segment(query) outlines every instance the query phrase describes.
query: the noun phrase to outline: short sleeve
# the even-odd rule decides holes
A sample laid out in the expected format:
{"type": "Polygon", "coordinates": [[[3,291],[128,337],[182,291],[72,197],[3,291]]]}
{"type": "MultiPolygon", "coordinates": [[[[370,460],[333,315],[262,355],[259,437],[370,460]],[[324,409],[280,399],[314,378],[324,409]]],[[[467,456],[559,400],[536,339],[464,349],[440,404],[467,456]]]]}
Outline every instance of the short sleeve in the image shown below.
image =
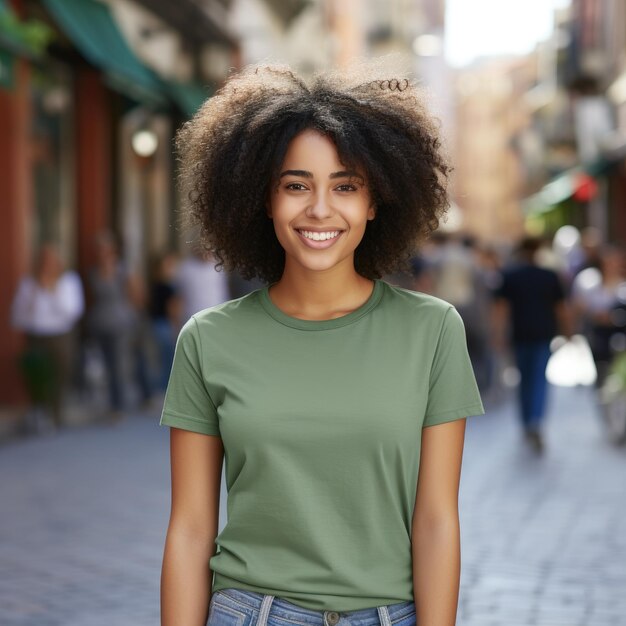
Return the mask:
{"type": "Polygon", "coordinates": [[[425,427],[474,415],[485,414],[467,348],[464,323],[457,310],[451,306],[445,313],[431,369],[428,400],[423,425],[425,427]]]}
{"type": "Polygon", "coordinates": [[[179,428],[209,435],[220,435],[217,412],[216,408],[208,392],[202,371],[201,344],[198,327],[196,320],[192,316],[180,331],[176,345],[175,353],[164,401],[160,424],[179,428]]]}

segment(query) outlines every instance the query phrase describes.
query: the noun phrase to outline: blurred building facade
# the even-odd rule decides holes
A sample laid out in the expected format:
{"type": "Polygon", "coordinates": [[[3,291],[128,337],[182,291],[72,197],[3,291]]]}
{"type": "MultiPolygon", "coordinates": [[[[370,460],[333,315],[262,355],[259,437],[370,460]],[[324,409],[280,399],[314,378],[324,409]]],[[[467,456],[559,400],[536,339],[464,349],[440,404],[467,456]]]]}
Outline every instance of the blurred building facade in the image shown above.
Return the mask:
{"type": "Polygon", "coordinates": [[[555,12],[554,34],[525,59],[486,61],[454,74],[443,59],[446,0],[178,0],[0,0],[0,207],[6,224],[0,235],[0,288],[3,305],[0,315],[0,405],[19,401],[22,393],[14,363],[20,348],[19,338],[8,326],[8,306],[19,277],[28,270],[32,254],[40,243],[51,239],[60,243],[67,264],[78,269],[83,276],[92,263],[94,234],[106,229],[116,232],[122,244],[126,262],[142,271],[151,255],[168,247],[181,249],[186,235],[177,228],[175,174],[172,140],[176,130],[221,83],[232,69],[262,61],[286,61],[305,76],[321,68],[347,65],[354,57],[392,54],[425,85],[429,108],[439,117],[455,167],[452,190],[462,229],[482,239],[505,243],[516,239],[526,229],[549,234],[565,223],[597,227],[606,241],[626,241],[626,36],[626,5],[616,0],[572,0],[572,7],[555,12]]]}
{"type": "MultiPolygon", "coordinates": [[[[624,162],[626,155],[626,5],[620,2],[597,0],[572,0],[571,7],[556,12],[553,37],[537,50],[540,69],[535,83],[526,95],[532,121],[526,132],[526,140],[532,137],[541,144],[540,174],[529,181],[524,209],[528,225],[539,232],[552,232],[565,223],[596,228],[604,241],[626,243],[626,173],[624,162]]],[[[537,173],[537,161],[530,166],[530,155],[520,151],[524,163],[537,173]]]]}
{"type": "Polygon", "coordinates": [[[230,13],[229,23],[240,44],[242,66],[263,61],[270,62],[279,62],[288,60],[291,65],[304,74],[309,75],[318,68],[326,66],[331,60],[331,48],[329,39],[325,37],[326,23],[322,4],[317,0],[289,0],[284,2],[257,0],[233,0],[230,13]]]}
{"type": "Polygon", "coordinates": [[[9,308],[19,278],[30,269],[33,254],[43,242],[53,241],[60,245],[66,264],[77,269],[84,278],[93,261],[95,235],[104,230],[114,231],[123,246],[125,259],[134,269],[143,270],[151,253],[175,246],[182,235],[175,227],[176,195],[171,141],[175,130],[225,78],[230,68],[239,65],[239,48],[227,22],[229,3],[225,0],[213,0],[204,7],[190,0],[175,3],[153,0],[0,0],[0,204],[4,227],[0,233],[0,408],[21,403],[24,393],[16,366],[22,339],[9,326],[9,308]]]}
{"type": "Polygon", "coordinates": [[[532,78],[532,64],[526,59],[514,61],[494,61],[458,73],[455,80],[456,126],[454,149],[456,171],[453,199],[462,210],[462,227],[464,231],[489,241],[503,243],[520,235],[523,230],[523,220],[520,200],[523,187],[523,168],[512,142],[526,123],[527,114],[524,107],[520,105],[520,99],[532,78]]]}
{"type": "Polygon", "coordinates": [[[9,304],[19,278],[29,270],[33,254],[41,243],[52,240],[60,245],[66,264],[79,270],[84,279],[92,263],[94,235],[106,229],[116,233],[127,265],[142,272],[151,255],[167,247],[182,248],[186,234],[177,229],[175,171],[172,142],[175,131],[227,77],[229,71],[248,63],[284,59],[304,75],[334,65],[344,66],[356,57],[394,53],[439,96],[436,111],[447,129],[453,122],[444,92],[447,80],[443,58],[444,0],[277,0],[81,0],[0,0],[0,139],[1,145],[0,202],[6,225],[0,236],[2,310],[0,314],[0,406],[19,402],[23,395],[15,365],[20,348],[20,337],[9,328],[9,304]],[[10,30],[24,30],[26,24],[32,26],[32,40],[39,38],[39,45],[31,48],[10,30]]]}

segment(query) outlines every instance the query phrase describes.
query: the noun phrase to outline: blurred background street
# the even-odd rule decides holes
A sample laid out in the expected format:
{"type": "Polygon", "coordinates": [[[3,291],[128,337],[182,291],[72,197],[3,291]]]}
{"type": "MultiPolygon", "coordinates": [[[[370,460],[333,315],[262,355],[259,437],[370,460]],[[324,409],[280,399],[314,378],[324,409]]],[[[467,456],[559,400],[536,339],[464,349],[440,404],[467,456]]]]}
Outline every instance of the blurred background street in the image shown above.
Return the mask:
{"type": "Polygon", "coordinates": [[[390,75],[406,71],[424,86],[428,108],[440,119],[442,137],[454,167],[448,216],[425,245],[415,249],[410,271],[383,277],[391,283],[451,301],[464,319],[469,351],[488,414],[468,420],[462,489],[463,568],[459,626],[626,626],[626,21],[626,2],[605,0],[176,0],[0,0],[0,593],[0,625],[143,625],[158,623],[158,582],[169,507],[168,429],[157,425],[179,330],[193,313],[257,289],[261,284],[218,269],[215,258],[198,249],[198,233],[183,227],[173,141],[177,130],[218,90],[231,72],[253,62],[287,62],[303,77],[365,57],[388,56],[390,75]]]}
{"type": "MultiPolygon", "coordinates": [[[[626,623],[626,550],[624,480],[625,449],[608,447],[602,427],[594,415],[588,389],[555,390],[546,424],[549,450],[539,461],[531,449],[522,448],[512,402],[468,420],[461,487],[462,571],[458,626],[616,626],[626,623]]],[[[0,496],[6,505],[0,518],[0,613],[2,625],[75,626],[151,626],[158,623],[159,572],[169,504],[168,428],[158,427],[157,413],[134,414],[118,425],[82,426],[51,437],[25,440],[5,448],[0,455],[0,496]]],[[[222,505],[221,527],[226,518],[222,505]]]]}

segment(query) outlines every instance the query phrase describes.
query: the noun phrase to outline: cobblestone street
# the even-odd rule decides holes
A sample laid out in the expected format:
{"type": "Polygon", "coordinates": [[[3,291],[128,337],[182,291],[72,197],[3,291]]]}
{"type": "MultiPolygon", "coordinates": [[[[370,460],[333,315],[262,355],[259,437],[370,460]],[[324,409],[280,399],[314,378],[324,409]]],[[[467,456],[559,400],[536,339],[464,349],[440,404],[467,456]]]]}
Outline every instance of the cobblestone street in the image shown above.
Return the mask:
{"type": "MultiPolygon", "coordinates": [[[[539,458],[523,443],[512,407],[488,410],[488,415],[468,419],[461,490],[462,574],[458,626],[626,626],[626,452],[607,443],[587,389],[553,389],[546,431],[546,452],[539,458]]],[[[158,415],[136,415],[117,424],[75,427],[55,436],[6,442],[0,450],[0,495],[3,507],[0,523],[0,625],[5,626],[155,626],[159,621],[159,588],[160,566],[169,505],[168,428],[158,427],[158,415]]]]}
{"type": "Polygon", "coordinates": [[[463,562],[458,626],[626,626],[626,450],[607,443],[600,421],[594,410],[590,390],[582,388],[573,390],[552,389],[551,409],[546,426],[546,453],[541,459],[523,446],[512,407],[468,420],[461,492],[462,555],[463,562]]]}

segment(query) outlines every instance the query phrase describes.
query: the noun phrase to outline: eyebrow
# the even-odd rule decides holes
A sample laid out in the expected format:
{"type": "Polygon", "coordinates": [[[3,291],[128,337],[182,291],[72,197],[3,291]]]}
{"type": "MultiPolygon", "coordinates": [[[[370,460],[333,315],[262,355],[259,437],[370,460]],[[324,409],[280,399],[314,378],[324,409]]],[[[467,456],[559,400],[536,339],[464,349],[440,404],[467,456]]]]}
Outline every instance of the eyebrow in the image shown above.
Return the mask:
{"type": "MultiPolygon", "coordinates": [[[[363,176],[354,171],[338,171],[330,174],[328,179],[334,179],[347,177],[354,178],[358,178],[364,180],[363,176]]],[[[313,178],[313,174],[309,171],[303,170],[286,170],[280,174],[279,178],[290,175],[295,176],[306,178],[313,178]]]]}

